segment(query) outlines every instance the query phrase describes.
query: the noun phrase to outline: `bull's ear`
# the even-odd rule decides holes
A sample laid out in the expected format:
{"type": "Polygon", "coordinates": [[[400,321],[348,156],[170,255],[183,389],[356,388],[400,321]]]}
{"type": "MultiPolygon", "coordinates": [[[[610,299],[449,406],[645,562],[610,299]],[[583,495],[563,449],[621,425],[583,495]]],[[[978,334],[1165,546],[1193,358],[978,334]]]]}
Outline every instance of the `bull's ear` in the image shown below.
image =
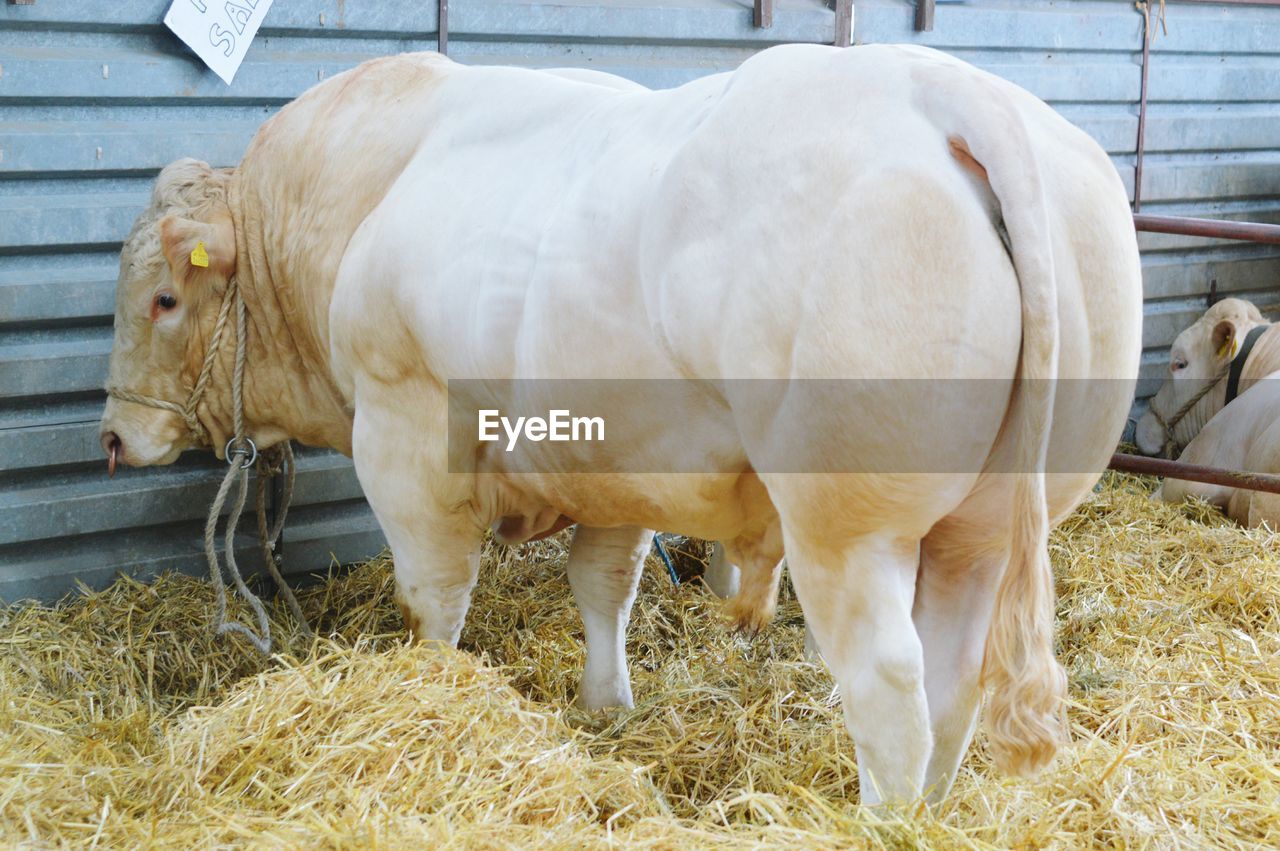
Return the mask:
{"type": "Polygon", "coordinates": [[[1235,355],[1239,345],[1236,323],[1230,320],[1222,320],[1214,327],[1211,338],[1211,344],[1217,360],[1231,360],[1235,355]]]}
{"type": "Polygon", "coordinates": [[[209,222],[204,222],[173,215],[166,216],[159,223],[162,248],[174,281],[180,286],[188,285],[207,273],[227,281],[234,273],[236,264],[236,248],[234,227],[228,213],[215,213],[209,222]]]}

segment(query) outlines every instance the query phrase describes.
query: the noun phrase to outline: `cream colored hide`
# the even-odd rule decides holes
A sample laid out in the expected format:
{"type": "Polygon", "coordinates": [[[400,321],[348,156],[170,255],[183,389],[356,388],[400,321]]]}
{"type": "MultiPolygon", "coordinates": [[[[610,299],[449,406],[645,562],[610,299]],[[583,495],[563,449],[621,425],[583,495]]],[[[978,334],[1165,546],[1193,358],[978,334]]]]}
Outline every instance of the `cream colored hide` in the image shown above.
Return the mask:
{"type": "MultiPolygon", "coordinates": [[[[1226,382],[1221,377],[1253,328],[1268,324],[1253,303],[1237,298],[1226,298],[1212,305],[1203,316],[1179,334],[1171,347],[1169,375],[1150,403],[1151,408],[1137,423],[1134,440],[1143,454],[1160,455],[1171,440],[1175,450],[1186,446],[1225,404],[1226,382]],[[1172,422],[1177,413],[1210,383],[1217,381],[1177,422],[1172,422]],[[1173,427],[1170,433],[1161,422],[1162,418],[1173,427]]],[[[1280,327],[1273,327],[1258,339],[1244,364],[1238,389],[1241,394],[1258,379],[1280,368],[1280,327]]]]}
{"type": "MultiPolygon", "coordinates": [[[[1252,472],[1280,474],[1280,371],[1259,379],[1248,392],[1239,396],[1215,415],[1187,446],[1179,460],[1184,462],[1252,472]]],[[[1180,502],[1195,497],[1204,499],[1224,510],[1229,517],[1245,526],[1268,525],[1272,530],[1280,529],[1280,495],[1167,478],[1154,496],[1168,502],[1180,502]]]]}
{"type": "MultiPolygon", "coordinates": [[[[1012,399],[1010,421],[975,422],[962,397],[936,399],[904,429],[870,409],[855,426],[823,422],[819,411],[786,412],[812,421],[811,439],[885,447],[890,432],[905,453],[942,445],[969,459],[973,471],[1001,452],[1034,460],[1044,452],[1054,387],[1046,381],[1014,387],[1021,346],[1023,375],[1133,378],[1137,365],[1140,292],[1136,252],[1121,184],[1097,146],[1024,92],[933,52],[920,49],[785,47],[764,52],[733,73],[662,93],[606,92],[507,69],[452,69],[435,94],[443,122],[355,237],[344,259],[330,315],[337,379],[355,403],[354,455],[362,480],[396,552],[400,594],[423,636],[456,640],[475,573],[480,529],[493,518],[518,512],[533,530],[562,514],[583,524],[568,570],[586,617],[590,669],[600,648],[618,650],[648,528],[724,540],[729,556],[768,606],[784,548],[808,619],[844,694],[867,802],[946,790],[972,733],[988,631],[987,677],[995,687],[993,741],[1006,768],[1034,769],[1054,751],[1063,684],[1051,650],[1051,579],[1044,550],[1047,521],[1070,510],[1092,484],[1119,434],[1132,385],[1119,380],[1097,418],[1056,438],[1090,459],[1093,471],[1053,478],[1047,496],[1034,476],[752,474],[752,458],[772,437],[757,421],[734,420],[734,399],[712,400],[707,421],[727,407],[724,429],[693,442],[655,420],[653,441],[600,456],[600,468],[640,469],[656,444],[684,471],[708,458],[741,457],[741,476],[644,475],[576,476],[513,471],[478,445],[475,475],[448,475],[443,434],[446,378],[910,377],[1007,379],[1012,399]],[[998,203],[1013,241],[1012,266],[993,227],[998,203]],[[995,195],[975,175],[985,168],[995,195]]],[[[614,661],[617,691],[593,697],[626,703],[625,669],[614,661]]]]}
{"type": "MultiPolygon", "coordinates": [[[[305,187],[282,185],[301,163],[295,149],[244,160],[230,194],[259,198],[254,214],[237,220],[236,240],[258,252],[236,270],[242,287],[269,269],[300,337],[328,342],[325,364],[285,359],[272,367],[328,378],[351,416],[350,447],[361,483],[394,551],[398,598],[416,636],[455,643],[467,611],[485,528],[500,521],[506,538],[538,536],[570,517],[579,524],[566,570],[584,619],[588,654],[581,698],[590,707],[632,703],[624,651],[625,627],[652,528],[725,542],[727,560],[742,567],[739,623],[764,622],[772,608],[784,553],[808,623],[841,689],[866,803],[944,796],[974,732],[985,679],[992,753],[1004,769],[1029,773],[1046,763],[1059,743],[1065,678],[1052,650],[1053,591],[1046,532],[1090,491],[1119,437],[1131,399],[1140,348],[1141,291],[1137,253],[1125,192],[1110,161],[1095,143],[1025,91],[928,48],[783,46],[760,52],[735,71],[662,92],[539,71],[464,66],[409,56],[390,60],[429,68],[429,80],[386,96],[343,74],[300,99],[328,97],[327,111],[381,107],[379,145],[413,137],[413,152],[350,239],[325,221],[350,209],[312,207],[305,187]],[[643,412],[643,440],[580,447],[595,469],[681,472],[571,474],[539,468],[539,443],[516,466],[477,440],[472,461],[451,471],[446,436],[447,380],[530,378],[709,378],[687,423],[643,412]],[[939,392],[914,408],[874,399],[846,419],[778,399],[774,416],[717,379],[931,378],[939,392]],[[803,447],[880,460],[884,469],[908,469],[918,457],[945,457],[952,472],[771,472],[765,462],[800,424],[803,447]],[[330,296],[327,268],[300,267],[299,251],[315,244],[344,249],[330,296]],[[989,379],[1002,404],[975,412],[964,379],[989,379]],[[1073,473],[1006,475],[982,470],[1044,470],[1046,455],[1079,459],[1073,473]],[[306,204],[310,218],[287,228],[275,220],[306,204]],[[1089,389],[1054,378],[1120,378],[1089,389]],[[1002,218],[1011,241],[1007,253],[996,228],[1002,218]]],[[[305,424],[256,402],[250,419],[294,433],[305,424]]],[[[352,171],[383,168],[353,145],[341,161],[352,171]]],[[[273,132],[325,136],[323,120],[292,130],[283,111],[273,132]]],[[[321,443],[344,448],[339,429],[321,443]]]]}

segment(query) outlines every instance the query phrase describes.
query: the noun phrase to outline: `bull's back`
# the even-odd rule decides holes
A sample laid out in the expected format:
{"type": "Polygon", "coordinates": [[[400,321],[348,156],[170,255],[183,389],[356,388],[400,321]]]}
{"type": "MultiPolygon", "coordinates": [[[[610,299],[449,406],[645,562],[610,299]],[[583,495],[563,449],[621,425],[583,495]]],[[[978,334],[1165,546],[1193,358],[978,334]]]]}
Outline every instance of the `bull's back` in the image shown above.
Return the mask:
{"type": "MultiPolygon", "coordinates": [[[[1014,379],[1020,339],[1019,284],[996,233],[991,191],[952,157],[944,133],[910,103],[911,69],[923,60],[908,49],[790,47],[765,51],[736,72],[663,93],[610,90],[514,69],[460,69],[437,94],[441,118],[353,243],[344,322],[416,350],[417,367],[442,377],[680,377],[1014,379]]],[[[1136,250],[1116,197],[1118,179],[1093,144],[1023,92],[1023,106],[1049,196],[1056,263],[1066,271],[1059,287],[1063,332],[1060,373],[1119,378],[1110,395],[1128,397],[1136,352],[1136,250]]],[[[1091,458],[1100,452],[1119,406],[1108,395],[1105,413],[1084,436],[1056,425],[1054,434],[1091,458]]],[[[906,430],[944,433],[965,404],[959,396],[948,405],[932,405],[906,430]]],[[[964,451],[980,459],[991,453],[1000,418],[985,411],[964,451]]],[[[839,434],[903,434],[904,422],[878,422],[839,434]]]]}
{"type": "Polygon", "coordinates": [[[674,375],[648,330],[636,269],[637,231],[655,180],[721,82],[711,77],[671,94],[519,69],[459,67],[439,89],[433,102],[439,118],[424,135],[415,155],[360,230],[345,258],[341,316],[334,310],[335,321],[371,329],[399,325],[420,345],[423,363],[443,377],[637,377],[637,369],[659,378],[674,375]]]}

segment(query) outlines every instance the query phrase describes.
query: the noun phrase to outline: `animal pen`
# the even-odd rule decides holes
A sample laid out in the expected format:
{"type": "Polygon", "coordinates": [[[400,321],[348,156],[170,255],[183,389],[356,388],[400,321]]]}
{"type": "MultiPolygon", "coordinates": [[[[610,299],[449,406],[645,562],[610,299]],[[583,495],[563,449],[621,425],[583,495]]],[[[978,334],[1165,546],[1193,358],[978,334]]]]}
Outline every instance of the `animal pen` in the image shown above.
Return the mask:
{"type": "MultiPolygon", "coordinates": [[[[786,584],[775,623],[749,641],[723,626],[720,602],[697,581],[675,586],[651,555],[628,637],[637,707],[600,716],[574,708],[582,629],[563,576],[569,532],[515,550],[487,544],[478,588],[458,652],[406,645],[383,539],[345,457],[302,448],[282,553],[285,574],[301,580],[298,603],[318,638],[308,637],[281,601],[268,601],[277,655],[208,632],[214,605],[200,543],[205,513],[225,467],[198,452],[165,469],[124,470],[108,480],[98,438],[120,245],[162,165],[183,155],[234,166],[260,123],[311,85],[376,55],[440,48],[462,63],[594,68],[664,88],[732,67],[773,43],[919,43],[944,50],[1028,88],[1093,137],[1108,152],[1134,202],[1146,300],[1136,414],[1160,385],[1172,339],[1204,310],[1209,293],[1246,297],[1274,316],[1280,295],[1280,11],[1275,2],[1133,4],[1121,1],[671,0],[530,0],[276,0],[233,84],[223,84],[160,25],[169,0],[9,0],[0,7],[0,471],[0,833],[0,842],[115,846],[444,844],[469,847],[738,845],[1007,847],[1101,845],[1275,847],[1280,841],[1280,540],[1271,529],[1238,529],[1204,504],[1170,506],[1148,500],[1154,481],[1113,471],[1052,537],[1059,656],[1068,671],[1070,744],[1037,780],[1000,779],[979,740],[970,750],[952,796],[939,810],[889,813],[859,809],[857,770],[827,669],[805,660],[803,614],[786,584]]],[[[255,565],[258,540],[246,523],[235,553],[255,565]]]]}

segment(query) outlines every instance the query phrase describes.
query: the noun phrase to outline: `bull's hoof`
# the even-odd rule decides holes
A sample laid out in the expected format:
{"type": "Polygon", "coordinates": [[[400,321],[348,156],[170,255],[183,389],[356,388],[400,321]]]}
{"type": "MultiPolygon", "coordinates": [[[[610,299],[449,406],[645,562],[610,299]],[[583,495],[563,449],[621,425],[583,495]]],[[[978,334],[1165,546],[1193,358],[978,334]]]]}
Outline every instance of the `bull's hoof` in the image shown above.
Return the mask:
{"type": "Polygon", "coordinates": [[[741,593],[727,602],[726,613],[732,629],[748,638],[753,638],[763,629],[770,624],[776,611],[776,600],[752,600],[741,593]]]}
{"type": "Polygon", "coordinates": [[[630,710],[634,708],[634,701],[628,687],[625,691],[613,691],[606,693],[593,693],[585,688],[580,690],[574,701],[574,707],[587,712],[594,713],[605,711],[630,710]]]}

